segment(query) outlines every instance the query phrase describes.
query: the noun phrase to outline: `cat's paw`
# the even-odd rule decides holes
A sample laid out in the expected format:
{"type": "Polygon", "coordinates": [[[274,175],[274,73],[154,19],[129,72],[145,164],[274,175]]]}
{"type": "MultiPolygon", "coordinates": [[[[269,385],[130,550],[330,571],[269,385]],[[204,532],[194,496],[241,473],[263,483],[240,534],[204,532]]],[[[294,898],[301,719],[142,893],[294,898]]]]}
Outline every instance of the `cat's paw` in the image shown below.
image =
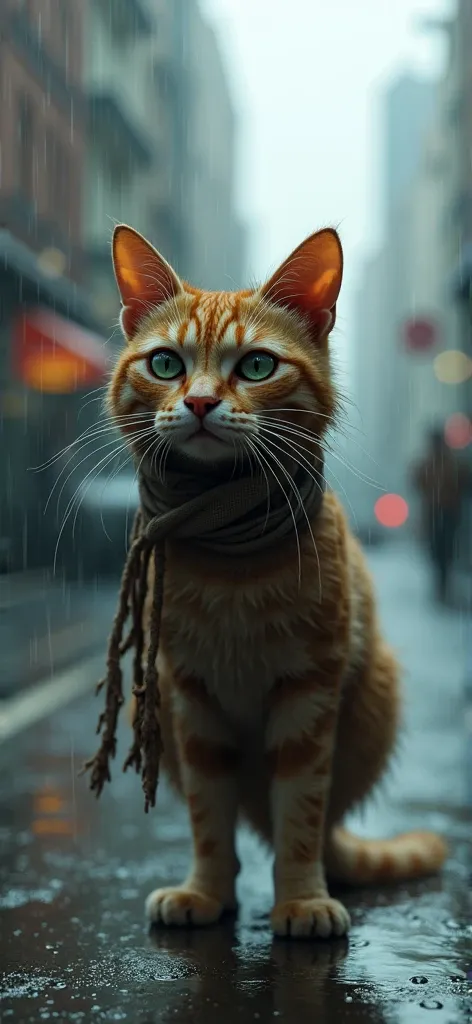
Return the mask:
{"type": "Polygon", "coordinates": [[[273,910],[271,916],[272,927],[275,935],[283,937],[304,938],[321,938],[340,937],[346,935],[350,928],[350,917],[345,907],[339,901],[326,897],[293,900],[277,904],[273,910]]]}
{"type": "Polygon", "coordinates": [[[155,889],[147,898],[145,906],[147,917],[151,923],[182,927],[211,925],[219,920],[223,913],[224,907],[222,903],[213,897],[181,887],[155,889]]]}

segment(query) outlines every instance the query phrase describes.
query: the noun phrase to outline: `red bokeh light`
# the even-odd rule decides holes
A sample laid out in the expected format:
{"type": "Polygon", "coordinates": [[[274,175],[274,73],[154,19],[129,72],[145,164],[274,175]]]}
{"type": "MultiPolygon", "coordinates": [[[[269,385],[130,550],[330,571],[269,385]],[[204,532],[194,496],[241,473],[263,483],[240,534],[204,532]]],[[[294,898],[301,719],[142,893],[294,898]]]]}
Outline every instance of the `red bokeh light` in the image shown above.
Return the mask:
{"type": "Polygon", "coordinates": [[[462,449],[468,446],[472,441],[472,423],[468,416],[461,413],[457,413],[448,417],[444,430],[444,435],[446,443],[450,448],[457,449],[462,449]]]}
{"type": "Polygon", "coordinates": [[[376,501],[374,508],[375,515],[379,523],[383,526],[389,528],[397,528],[405,524],[409,515],[409,508],[407,503],[404,498],[397,494],[385,494],[376,501]]]}

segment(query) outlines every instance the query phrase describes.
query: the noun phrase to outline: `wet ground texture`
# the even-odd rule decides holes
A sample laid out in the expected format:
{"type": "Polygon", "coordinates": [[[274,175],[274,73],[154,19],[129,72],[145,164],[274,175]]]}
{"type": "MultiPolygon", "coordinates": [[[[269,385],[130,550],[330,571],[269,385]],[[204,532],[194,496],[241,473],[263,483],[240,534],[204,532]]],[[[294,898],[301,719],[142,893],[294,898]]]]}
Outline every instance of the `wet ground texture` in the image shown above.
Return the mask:
{"type": "Polygon", "coordinates": [[[392,776],[355,826],[362,834],[385,835],[415,826],[437,829],[449,838],[453,852],[442,877],[390,889],[360,890],[342,893],[354,921],[349,942],[273,942],[267,922],[271,899],[270,861],[252,835],[241,834],[240,917],[206,931],[160,931],[149,936],[143,918],[144,897],[157,885],[182,881],[187,867],[189,848],[186,814],[161,783],[156,811],[145,818],[138,779],[120,774],[118,759],[112,786],[99,803],[92,798],[76,769],[95,746],[93,733],[98,707],[92,693],[0,746],[1,786],[0,800],[3,885],[1,891],[2,1000],[1,1022],[75,1021],[190,1022],[212,1024],[240,1021],[331,1022],[388,1022],[454,1024],[472,1020],[472,826],[469,721],[465,687],[467,622],[456,613],[437,611],[428,601],[425,575],[409,550],[373,552],[372,562],[387,631],[406,667],[406,733],[392,776]]]}

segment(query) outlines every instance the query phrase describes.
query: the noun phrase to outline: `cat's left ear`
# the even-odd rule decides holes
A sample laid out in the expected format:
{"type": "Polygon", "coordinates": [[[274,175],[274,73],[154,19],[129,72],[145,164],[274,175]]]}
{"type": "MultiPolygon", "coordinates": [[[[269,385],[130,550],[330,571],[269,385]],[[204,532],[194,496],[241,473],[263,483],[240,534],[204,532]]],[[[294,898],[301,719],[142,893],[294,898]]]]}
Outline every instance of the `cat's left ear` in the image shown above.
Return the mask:
{"type": "Polygon", "coordinates": [[[123,306],[121,316],[121,325],[127,340],[131,339],[136,332],[143,318],[153,310],[183,291],[183,285],[175,272],[167,262],[141,234],[126,225],[118,225],[114,231],[112,249],[114,270],[123,306]]]}
{"type": "Polygon", "coordinates": [[[312,235],[297,247],[262,288],[260,294],[270,303],[300,313],[308,323],[314,339],[319,343],[325,340],[334,326],[336,315],[336,304],[341,287],[343,271],[343,253],[338,233],[333,229],[324,229],[312,235]]]}

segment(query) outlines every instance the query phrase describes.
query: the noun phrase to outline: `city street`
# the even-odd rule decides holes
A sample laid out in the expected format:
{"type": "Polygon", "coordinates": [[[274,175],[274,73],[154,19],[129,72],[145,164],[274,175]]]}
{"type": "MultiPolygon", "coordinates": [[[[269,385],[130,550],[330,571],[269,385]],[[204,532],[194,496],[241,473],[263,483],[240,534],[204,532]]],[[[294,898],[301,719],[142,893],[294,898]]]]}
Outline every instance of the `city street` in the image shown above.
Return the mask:
{"type": "Polygon", "coordinates": [[[156,809],[146,817],[138,778],[120,772],[128,731],[123,715],[120,748],[112,784],[97,803],[77,770],[95,746],[94,729],[101,701],[93,697],[93,683],[101,675],[104,653],[65,670],[56,687],[79,696],[42,718],[31,709],[26,729],[21,718],[5,718],[0,753],[2,996],[0,1020],[24,1024],[41,1021],[128,1021],[138,1024],[178,1021],[199,1024],[280,1019],[293,1024],[343,1022],[418,1024],[431,1018],[438,1024],[455,1024],[472,1019],[472,728],[466,675],[470,657],[470,620],[457,611],[437,609],[430,600],[427,573],[416,550],[400,544],[373,550],[369,555],[380,599],[381,618],[404,666],[406,698],[405,732],[389,778],[353,826],[364,835],[381,836],[415,827],[437,829],[451,842],[451,857],[441,878],[395,887],[342,893],[354,921],[350,941],[300,943],[273,942],[267,923],[271,897],[270,860],[251,834],[241,833],[240,917],[206,931],[147,933],[143,917],[144,896],[157,885],[182,881],[186,871],[189,849],[186,815],[161,780],[156,809]]]}

